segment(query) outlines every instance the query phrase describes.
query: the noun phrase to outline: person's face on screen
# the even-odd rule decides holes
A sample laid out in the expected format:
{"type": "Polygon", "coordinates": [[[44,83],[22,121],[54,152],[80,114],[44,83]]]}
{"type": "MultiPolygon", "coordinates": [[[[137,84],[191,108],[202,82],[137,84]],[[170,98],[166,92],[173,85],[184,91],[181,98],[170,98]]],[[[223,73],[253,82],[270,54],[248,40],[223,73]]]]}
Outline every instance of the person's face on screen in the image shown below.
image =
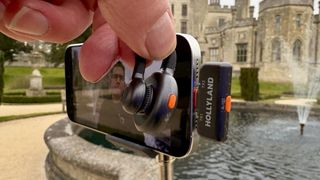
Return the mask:
{"type": "Polygon", "coordinates": [[[112,99],[117,101],[120,100],[121,96],[125,86],[124,79],[124,69],[121,67],[117,66],[112,69],[111,82],[111,89],[113,89],[112,94],[112,99]]]}

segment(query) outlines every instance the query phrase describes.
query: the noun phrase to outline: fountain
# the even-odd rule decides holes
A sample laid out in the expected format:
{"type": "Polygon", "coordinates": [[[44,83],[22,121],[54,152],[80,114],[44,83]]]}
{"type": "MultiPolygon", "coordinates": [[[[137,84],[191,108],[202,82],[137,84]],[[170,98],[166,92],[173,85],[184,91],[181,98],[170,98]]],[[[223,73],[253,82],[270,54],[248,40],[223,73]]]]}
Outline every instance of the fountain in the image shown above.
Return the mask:
{"type": "Polygon", "coordinates": [[[301,102],[301,105],[298,105],[297,108],[298,117],[300,125],[300,134],[303,135],[303,130],[304,128],[310,113],[310,111],[314,103],[317,102],[316,98],[320,90],[320,66],[313,62],[307,61],[297,61],[298,58],[293,57],[292,60],[288,61],[288,65],[290,74],[292,80],[294,92],[294,96],[297,101],[301,102]]]}
{"type": "Polygon", "coordinates": [[[41,47],[41,42],[39,41],[33,42],[33,46],[32,44],[33,49],[31,53],[29,55],[30,62],[33,69],[32,73],[29,77],[30,82],[29,85],[29,89],[26,90],[26,94],[28,97],[41,96],[45,96],[46,94],[45,90],[43,88],[43,80],[42,82],[43,77],[40,72],[39,69],[39,67],[43,66],[43,65],[45,61],[43,54],[40,53],[41,50],[40,45],[41,47]]]}

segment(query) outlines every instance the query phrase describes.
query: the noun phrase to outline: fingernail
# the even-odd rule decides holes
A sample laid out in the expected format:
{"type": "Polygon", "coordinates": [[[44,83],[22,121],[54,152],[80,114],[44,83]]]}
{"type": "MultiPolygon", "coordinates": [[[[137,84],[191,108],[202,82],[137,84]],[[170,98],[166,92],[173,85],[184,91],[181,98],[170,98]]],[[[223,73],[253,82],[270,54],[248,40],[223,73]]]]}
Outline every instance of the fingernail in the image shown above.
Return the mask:
{"type": "Polygon", "coordinates": [[[0,2],[0,18],[1,20],[4,14],[5,8],[4,4],[0,2]]]}
{"type": "Polygon", "coordinates": [[[48,22],[46,17],[41,13],[40,12],[27,7],[22,7],[19,11],[12,19],[7,28],[14,31],[31,35],[33,35],[37,36],[45,34],[48,30],[48,22]]]}
{"type": "Polygon", "coordinates": [[[176,42],[176,37],[173,22],[170,17],[168,13],[166,11],[166,13],[162,15],[152,27],[150,31],[148,32],[146,40],[146,47],[149,54],[153,59],[160,59],[164,58],[170,54],[173,50],[175,48],[176,42]]]}

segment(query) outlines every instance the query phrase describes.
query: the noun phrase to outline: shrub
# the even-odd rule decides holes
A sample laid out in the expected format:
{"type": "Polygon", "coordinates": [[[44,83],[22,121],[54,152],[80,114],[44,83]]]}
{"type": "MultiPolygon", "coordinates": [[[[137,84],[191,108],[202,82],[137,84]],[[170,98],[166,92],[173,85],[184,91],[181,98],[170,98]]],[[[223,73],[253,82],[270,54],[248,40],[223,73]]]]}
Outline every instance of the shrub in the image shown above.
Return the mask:
{"type": "Polygon", "coordinates": [[[35,97],[31,97],[15,95],[10,95],[12,96],[3,96],[3,103],[16,103],[20,104],[33,103],[46,103],[61,102],[61,97],[60,95],[48,96],[35,97]]]}
{"type": "Polygon", "coordinates": [[[259,85],[258,74],[259,68],[241,68],[240,75],[241,96],[244,100],[251,101],[258,101],[259,99],[259,85]]]}
{"type": "Polygon", "coordinates": [[[4,63],[5,57],[4,59],[4,54],[1,50],[0,52],[0,103],[1,105],[3,95],[4,83],[4,63]]]}
{"type": "Polygon", "coordinates": [[[4,96],[25,96],[26,94],[26,92],[24,91],[15,91],[17,92],[14,91],[12,92],[6,92],[5,91],[4,96]]]}

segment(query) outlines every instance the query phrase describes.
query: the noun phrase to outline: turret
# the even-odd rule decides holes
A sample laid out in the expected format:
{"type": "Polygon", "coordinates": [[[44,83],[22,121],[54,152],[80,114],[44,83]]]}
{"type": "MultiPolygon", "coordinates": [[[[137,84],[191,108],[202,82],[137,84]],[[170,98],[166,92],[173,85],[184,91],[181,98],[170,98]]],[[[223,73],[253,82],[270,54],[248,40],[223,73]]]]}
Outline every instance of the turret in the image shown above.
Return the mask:
{"type": "Polygon", "coordinates": [[[237,14],[236,17],[238,19],[245,19],[250,17],[250,13],[249,8],[250,4],[250,0],[235,0],[235,6],[237,10],[237,14]]]}

